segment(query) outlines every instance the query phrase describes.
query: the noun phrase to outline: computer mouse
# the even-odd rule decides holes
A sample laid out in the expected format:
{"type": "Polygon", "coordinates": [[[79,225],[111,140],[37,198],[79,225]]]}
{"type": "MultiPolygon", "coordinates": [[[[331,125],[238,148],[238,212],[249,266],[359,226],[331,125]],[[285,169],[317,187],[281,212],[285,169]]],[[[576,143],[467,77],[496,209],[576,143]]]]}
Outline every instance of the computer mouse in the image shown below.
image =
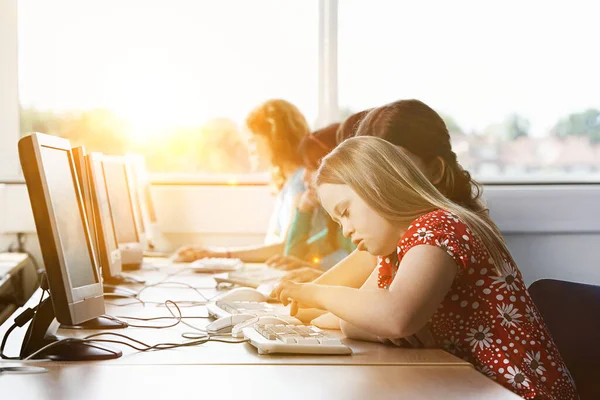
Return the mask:
{"type": "Polygon", "coordinates": [[[236,325],[250,319],[256,319],[255,315],[245,314],[238,314],[219,318],[206,326],[206,331],[210,334],[220,334],[227,333],[231,332],[232,328],[236,325]]]}
{"type": "Polygon", "coordinates": [[[281,318],[273,316],[262,316],[260,317],[256,317],[237,324],[233,327],[231,332],[233,337],[238,338],[242,338],[244,337],[243,333],[243,329],[247,327],[253,326],[255,324],[276,324],[289,325],[289,322],[281,318]]]}
{"type": "Polygon", "coordinates": [[[269,298],[262,293],[255,289],[251,288],[243,287],[235,288],[214,299],[215,302],[219,301],[222,302],[245,301],[258,302],[267,302],[269,298]]]}

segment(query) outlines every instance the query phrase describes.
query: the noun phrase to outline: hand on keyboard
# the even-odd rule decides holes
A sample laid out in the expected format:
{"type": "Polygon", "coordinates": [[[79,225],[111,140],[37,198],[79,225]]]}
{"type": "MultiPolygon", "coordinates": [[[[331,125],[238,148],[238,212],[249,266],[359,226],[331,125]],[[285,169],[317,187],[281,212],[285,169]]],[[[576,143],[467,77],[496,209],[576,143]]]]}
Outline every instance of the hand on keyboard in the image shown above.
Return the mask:
{"type": "Polygon", "coordinates": [[[208,257],[225,257],[224,253],[212,250],[200,246],[190,245],[180,247],[175,253],[174,262],[192,262],[196,260],[208,257]]]}
{"type": "Polygon", "coordinates": [[[240,259],[234,258],[214,258],[205,258],[199,259],[195,261],[190,264],[190,268],[195,269],[199,272],[205,271],[210,272],[224,272],[235,271],[245,265],[240,259]]]}
{"type": "Polygon", "coordinates": [[[313,308],[322,309],[322,307],[315,301],[316,297],[314,293],[317,285],[310,283],[298,283],[287,281],[283,281],[275,287],[270,297],[278,300],[285,306],[290,305],[290,315],[295,316],[298,312],[299,307],[306,308],[313,308]]]}
{"type": "Polygon", "coordinates": [[[291,271],[285,275],[282,279],[288,280],[299,283],[307,283],[313,281],[322,275],[324,271],[316,268],[307,267],[304,267],[291,271]]]}
{"type": "Polygon", "coordinates": [[[313,268],[318,268],[318,264],[311,263],[293,256],[275,255],[268,259],[265,263],[269,267],[282,270],[293,270],[306,267],[313,268]]]}

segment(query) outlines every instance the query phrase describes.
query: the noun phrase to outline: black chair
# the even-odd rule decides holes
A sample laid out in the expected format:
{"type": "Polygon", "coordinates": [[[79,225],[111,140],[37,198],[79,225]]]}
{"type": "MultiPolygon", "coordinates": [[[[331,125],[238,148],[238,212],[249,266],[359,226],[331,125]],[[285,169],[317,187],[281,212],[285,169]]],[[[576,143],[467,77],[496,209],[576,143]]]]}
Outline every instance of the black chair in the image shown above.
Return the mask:
{"type": "Polygon", "coordinates": [[[600,286],[548,279],[542,279],[531,284],[528,290],[534,302],[542,316],[576,384],[581,400],[594,399],[600,399],[600,286]]]}

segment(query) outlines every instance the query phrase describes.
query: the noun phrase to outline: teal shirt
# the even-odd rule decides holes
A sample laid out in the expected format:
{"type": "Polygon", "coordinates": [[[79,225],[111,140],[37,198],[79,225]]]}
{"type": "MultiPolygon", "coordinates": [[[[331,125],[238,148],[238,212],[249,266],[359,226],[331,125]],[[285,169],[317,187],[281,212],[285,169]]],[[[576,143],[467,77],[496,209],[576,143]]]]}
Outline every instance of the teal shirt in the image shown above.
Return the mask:
{"type": "Polygon", "coordinates": [[[337,247],[332,246],[331,242],[328,238],[327,218],[330,218],[321,208],[311,213],[302,212],[297,210],[291,225],[284,253],[286,255],[294,256],[311,262],[315,257],[321,260],[321,265],[324,269],[328,269],[355,250],[356,247],[349,238],[344,237],[341,228],[336,228],[337,242],[337,247]]]}

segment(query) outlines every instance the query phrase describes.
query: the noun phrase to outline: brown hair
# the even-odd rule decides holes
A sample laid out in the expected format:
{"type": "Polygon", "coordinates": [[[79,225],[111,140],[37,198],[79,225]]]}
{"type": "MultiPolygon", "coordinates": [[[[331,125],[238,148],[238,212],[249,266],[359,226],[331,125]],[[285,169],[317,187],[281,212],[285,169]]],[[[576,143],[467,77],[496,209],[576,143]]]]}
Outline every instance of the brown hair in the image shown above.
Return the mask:
{"type": "Polygon", "coordinates": [[[441,181],[435,185],[440,192],[454,202],[463,206],[475,212],[484,212],[488,210],[480,199],[482,192],[481,184],[473,180],[469,172],[464,170],[458,162],[456,154],[452,151],[449,132],[443,120],[437,112],[419,100],[410,99],[397,101],[371,110],[362,119],[357,128],[356,136],[376,136],[405,149],[427,163],[439,157],[443,160],[444,166],[443,175],[441,181]]]}
{"type": "Polygon", "coordinates": [[[316,170],[320,163],[321,159],[334,149],[337,144],[336,134],[340,125],[339,123],[335,123],[321,129],[315,131],[311,134],[305,136],[301,141],[298,148],[298,152],[305,168],[316,170]]]}
{"type": "Polygon", "coordinates": [[[346,118],[340,125],[338,129],[336,136],[338,144],[347,139],[354,136],[359,123],[367,114],[367,113],[373,109],[368,109],[354,114],[346,118]]]}
{"type": "Polygon", "coordinates": [[[289,102],[281,99],[273,99],[267,101],[260,105],[251,112],[246,119],[246,124],[253,134],[262,135],[266,137],[272,152],[271,169],[272,181],[277,190],[281,190],[287,179],[282,170],[283,165],[287,163],[292,163],[301,166],[301,159],[298,153],[298,146],[300,142],[310,131],[309,126],[304,116],[298,109],[298,108],[289,102]]]}
{"type": "MultiPolygon", "coordinates": [[[[337,144],[337,134],[340,123],[334,123],[318,130],[304,137],[300,143],[298,151],[303,162],[304,168],[315,170],[319,167],[321,160],[335,148],[337,144]]],[[[327,232],[326,238],[332,248],[337,249],[339,245],[338,240],[338,232],[339,228],[336,222],[328,216],[326,224],[327,232]]]]}

